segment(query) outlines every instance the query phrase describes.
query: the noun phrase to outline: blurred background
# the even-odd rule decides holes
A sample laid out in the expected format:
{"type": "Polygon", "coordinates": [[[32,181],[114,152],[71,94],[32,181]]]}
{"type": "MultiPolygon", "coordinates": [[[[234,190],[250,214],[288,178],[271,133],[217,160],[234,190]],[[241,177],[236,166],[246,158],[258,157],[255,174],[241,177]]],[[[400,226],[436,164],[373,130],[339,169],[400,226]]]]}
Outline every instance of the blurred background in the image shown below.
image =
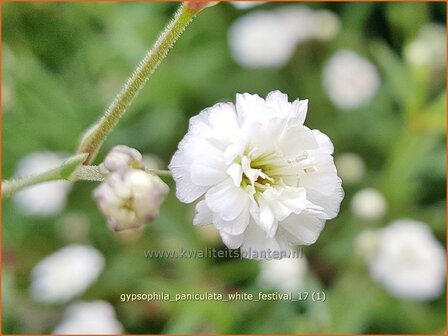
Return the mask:
{"type": "MultiPolygon", "coordinates": [[[[446,119],[446,3],[397,3],[222,3],[206,10],[195,19],[131,107],[127,115],[102,148],[98,163],[112,146],[123,143],[144,153],[149,166],[165,169],[187,127],[189,118],[219,101],[234,101],[236,93],[249,92],[264,96],[276,88],[288,94],[291,99],[310,99],[306,125],[328,134],[335,145],[335,160],[346,194],[338,217],[328,222],[316,244],[303,248],[303,258],[276,262],[263,262],[227,258],[181,259],[144,257],[144,249],[226,249],[213,227],[197,228],[191,224],[195,206],[182,204],[175,198],[172,180],[164,178],[172,189],[159,218],[141,230],[117,234],[109,231],[91,195],[96,183],[50,183],[18,194],[14,199],[2,201],[2,333],[124,333],[445,333],[446,297],[445,285],[446,203],[445,151],[446,119]],[[121,293],[249,292],[286,292],[290,291],[325,292],[326,302],[260,301],[256,302],[182,301],[120,302],[121,293]]],[[[176,9],[178,3],[2,3],[2,175],[4,179],[51,168],[75,150],[80,134],[99,117],[176,9]]]]}

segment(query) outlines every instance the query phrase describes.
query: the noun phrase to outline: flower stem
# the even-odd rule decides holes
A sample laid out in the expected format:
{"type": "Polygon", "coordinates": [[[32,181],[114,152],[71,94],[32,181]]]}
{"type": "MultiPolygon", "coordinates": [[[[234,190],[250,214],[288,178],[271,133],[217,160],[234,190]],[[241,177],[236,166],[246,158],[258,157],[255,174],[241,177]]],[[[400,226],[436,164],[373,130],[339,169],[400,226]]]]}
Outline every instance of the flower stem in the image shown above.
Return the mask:
{"type": "Polygon", "coordinates": [[[146,172],[154,175],[163,176],[172,176],[171,172],[169,170],[165,170],[151,169],[145,168],[145,170],[146,172]]]}
{"type": "Polygon", "coordinates": [[[57,168],[44,172],[44,173],[16,179],[2,181],[2,198],[8,198],[17,192],[27,187],[41,183],[51,181],[58,180],[62,179],[59,168],[57,168]]]}
{"type": "Polygon", "coordinates": [[[90,164],[94,161],[99,149],[108,135],[114,128],[122,117],[132,101],[134,99],[161,62],[167,55],[169,51],[196,14],[198,11],[191,8],[184,3],[178,10],[166,28],[161,34],[151,50],[146,55],[137,67],[99,121],[86,131],[77,150],[78,153],[88,153],[88,157],[84,164],[90,164]]]}
{"type": "Polygon", "coordinates": [[[77,172],[86,158],[88,154],[78,154],[69,158],[56,168],[37,174],[33,175],[10,180],[6,180],[2,181],[1,190],[2,188],[2,198],[8,198],[17,192],[27,187],[45,182],[65,179],[66,180],[76,180],[76,176],[77,172]]]}
{"type": "MultiPolygon", "coordinates": [[[[27,187],[46,182],[59,180],[80,181],[94,181],[101,182],[106,178],[107,174],[101,170],[100,166],[90,166],[82,165],[76,168],[70,176],[65,176],[63,172],[65,168],[64,164],[61,166],[42,173],[10,180],[6,180],[2,181],[2,198],[9,198],[17,192],[27,187]]],[[[146,172],[152,174],[160,176],[171,176],[171,172],[167,170],[145,169],[146,172]]]]}

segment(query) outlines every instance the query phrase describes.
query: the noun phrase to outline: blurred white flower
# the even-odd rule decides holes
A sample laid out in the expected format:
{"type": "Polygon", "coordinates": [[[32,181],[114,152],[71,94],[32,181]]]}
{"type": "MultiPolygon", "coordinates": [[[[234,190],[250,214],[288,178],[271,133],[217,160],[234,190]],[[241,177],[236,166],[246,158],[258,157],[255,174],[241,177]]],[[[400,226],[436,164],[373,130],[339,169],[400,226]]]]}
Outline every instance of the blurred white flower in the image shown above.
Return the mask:
{"type": "MultiPolygon", "coordinates": [[[[29,187],[16,194],[13,199],[15,204],[24,214],[32,216],[50,216],[58,213],[63,210],[66,204],[68,194],[73,184],[67,181],[52,181],[29,187]]],[[[57,167],[66,159],[63,155],[51,152],[34,152],[21,159],[18,164],[15,171],[14,176],[18,177],[27,176],[44,172],[57,167]]]]}
{"type": "Polygon", "coordinates": [[[307,262],[305,258],[285,258],[280,260],[264,260],[260,263],[261,271],[258,280],[263,288],[278,290],[285,293],[292,292],[297,292],[303,290],[305,286],[304,287],[305,276],[307,272],[307,262]]]}
{"type": "Polygon", "coordinates": [[[335,37],[339,33],[340,29],[340,22],[338,16],[332,12],[328,10],[320,10],[316,11],[315,18],[315,28],[313,33],[313,37],[323,40],[329,40],[335,37]]]}
{"type": "Polygon", "coordinates": [[[289,252],[292,244],[309,245],[316,241],[327,219],[336,217],[344,194],[333,161],[333,146],[329,138],[318,130],[311,130],[303,124],[307,113],[307,101],[298,99],[289,104],[287,95],[275,90],[264,99],[252,94],[236,94],[236,104],[221,103],[206,109],[190,120],[189,131],[179,145],[179,150],[175,153],[169,166],[177,186],[176,195],[182,202],[191,203],[205,194],[205,198],[198,203],[194,225],[205,225],[213,223],[219,231],[224,242],[229,248],[246,250],[252,259],[257,257],[252,254],[264,251],[282,251],[281,256],[285,256],[285,251],[289,252]]]}
{"type": "Polygon", "coordinates": [[[281,17],[283,23],[288,29],[288,30],[292,35],[295,43],[305,42],[311,39],[328,40],[335,37],[338,33],[340,29],[340,23],[338,17],[333,12],[326,10],[322,10],[316,11],[304,5],[288,5],[280,8],[276,11],[281,17]]]}
{"type": "Polygon", "coordinates": [[[157,176],[147,173],[143,170],[133,169],[130,168],[112,173],[95,189],[94,196],[100,209],[107,218],[109,228],[114,231],[119,231],[132,228],[137,228],[149,221],[155,219],[158,215],[160,207],[164,200],[169,189],[167,185],[157,176]]]}
{"type": "Polygon", "coordinates": [[[359,191],[354,195],[351,201],[351,209],[354,214],[359,217],[363,219],[370,220],[375,220],[381,218],[385,213],[387,208],[387,204],[385,199],[383,195],[377,190],[372,188],[367,188],[359,191]]]}
{"type": "Polygon", "coordinates": [[[446,266],[446,252],[444,247],[436,240],[428,226],[424,223],[408,219],[396,220],[388,226],[378,231],[376,251],[368,257],[368,266],[372,278],[383,285],[391,294],[399,298],[411,300],[420,300],[424,301],[435,299],[443,293],[445,288],[446,266]]]}
{"type": "Polygon", "coordinates": [[[323,73],[323,85],[330,99],[335,106],[343,110],[348,110],[357,108],[366,105],[374,96],[380,84],[380,80],[378,72],[376,68],[371,62],[352,51],[348,50],[340,50],[330,58],[325,66],[323,73]]]}
{"type": "Polygon", "coordinates": [[[123,334],[123,325],[116,319],[116,315],[113,306],[109,303],[105,301],[94,301],[92,302],[80,302],[70,305],[65,312],[63,319],[59,325],[53,330],[53,334],[123,334]]]}
{"type": "Polygon", "coordinates": [[[348,152],[340,155],[335,158],[335,162],[339,175],[344,183],[354,184],[361,181],[365,174],[365,165],[363,159],[357,154],[348,152]]]}
{"type": "Polygon", "coordinates": [[[63,303],[83,293],[97,278],[101,272],[104,266],[104,258],[101,253],[92,247],[79,245],[69,245],[48,256],[39,262],[33,269],[31,275],[31,294],[36,300],[46,303],[63,303]]]}
{"type": "Polygon", "coordinates": [[[300,43],[309,40],[315,36],[316,28],[316,12],[308,7],[303,5],[288,5],[280,8],[276,11],[281,19],[280,24],[284,25],[293,39],[294,43],[300,43]]]}
{"type": "Polygon", "coordinates": [[[104,160],[103,163],[104,168],[111,172],[117,171],[122,169],[133,168],[137,169],[142,168],[142,156],[140,152],[133,148],[123,145],[119,145],[114,147],[109,151],[104,160]]]}
{"type": "Polygon", "coordinates": [[[253,68],[275,68],[283,66],[289,60],[293,53],[295,48],[295,41],[287,26],[283,22],[281,17],[274,12],[268,11],[256,11],[239,18],[230,27],[228,39],[231,53],[236,62],[242,66],[253,68]]]}
{"type": "Polygon", "coordinates": [[[293,54],[297,44],[314,38],[324,40],[332,39],[339,31],[339,21],[336,15],[328,11],[315,11],[305,6],[299,5],[288,5],[275,10],[252,12],[236,20],[229,30],[229,44],[232,55],[236,62],[242,66],[253,68],[279,68],[286,64],[293,54]]]}
{"type": "Polygon", "coordinates": [[[253,7],[261,5],[265,3],[264,1],[232,1],[229,3],[235,7],[235,8],[243,10],[253,8],[253,7]]]}
{"type": "Polygon", "coordinates": [[[404,53],[405,59],[411,64],[415,66],[422,66],[431,67],[437,70],[442,69],[446,67],[446,29],[444,25],[432,23],[423,27],[420,31],[416,39],[406,46],[404,53]]]}

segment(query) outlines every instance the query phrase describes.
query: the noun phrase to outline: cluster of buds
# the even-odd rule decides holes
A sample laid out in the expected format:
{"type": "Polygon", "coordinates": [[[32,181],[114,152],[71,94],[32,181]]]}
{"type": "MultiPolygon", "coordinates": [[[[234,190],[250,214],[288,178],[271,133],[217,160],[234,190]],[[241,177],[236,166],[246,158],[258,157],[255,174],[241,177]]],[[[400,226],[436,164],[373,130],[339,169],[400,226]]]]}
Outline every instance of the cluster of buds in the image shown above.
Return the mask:
{"type": "Polygon", "coordinates": [[[114,231],[121,231],[126,229],[137,228],[158,217],[159,209],[169,190],[168,186],[157,176],[149,173],[145,171],[142,161],[142,155],[135,149],[123,145],[115,147],[108,153],[100,168],[108,174],[106,178],[94,192],[94,196],[100,209],[107,218],[109,228],[114,231]]]}

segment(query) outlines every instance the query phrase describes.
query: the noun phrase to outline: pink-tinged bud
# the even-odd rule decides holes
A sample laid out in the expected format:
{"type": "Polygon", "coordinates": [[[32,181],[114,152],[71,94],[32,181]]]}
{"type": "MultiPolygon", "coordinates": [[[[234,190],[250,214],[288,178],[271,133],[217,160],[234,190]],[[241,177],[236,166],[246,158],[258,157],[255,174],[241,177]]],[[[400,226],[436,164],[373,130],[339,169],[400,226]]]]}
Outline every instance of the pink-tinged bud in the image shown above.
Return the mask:
{"type": "Polygon", "coordinates": [[[219,1],[184,1],[185,7],[186,7],[193,11],[197,13],[201,11],[206,8],[213,6],[219,3],[219,1]]]}
{"type": "Polygon", "coordinates": [[[127,169],[111,173],[106,179],[94,192],[94,196],[100,209],[107,218],[109,228],[114,231],[121,231],[127,229],[140,227],[146,223],[155,219],[158,215],[160,207],[164,200],[169,190],[168,186],[157,176],[149,174],[142,170],[134,169],[127,169]]]}
{"type": "Polygon", "coordinates": [[[123,145],[119,145],[112,148],[106,156],[104,160],[103,165],[109,172],[113,172],[118,171],[122,169],[132,168],[139,169],[143,168],[142,161],[142,156],[140,152],[133,148],[123,145]]]}

